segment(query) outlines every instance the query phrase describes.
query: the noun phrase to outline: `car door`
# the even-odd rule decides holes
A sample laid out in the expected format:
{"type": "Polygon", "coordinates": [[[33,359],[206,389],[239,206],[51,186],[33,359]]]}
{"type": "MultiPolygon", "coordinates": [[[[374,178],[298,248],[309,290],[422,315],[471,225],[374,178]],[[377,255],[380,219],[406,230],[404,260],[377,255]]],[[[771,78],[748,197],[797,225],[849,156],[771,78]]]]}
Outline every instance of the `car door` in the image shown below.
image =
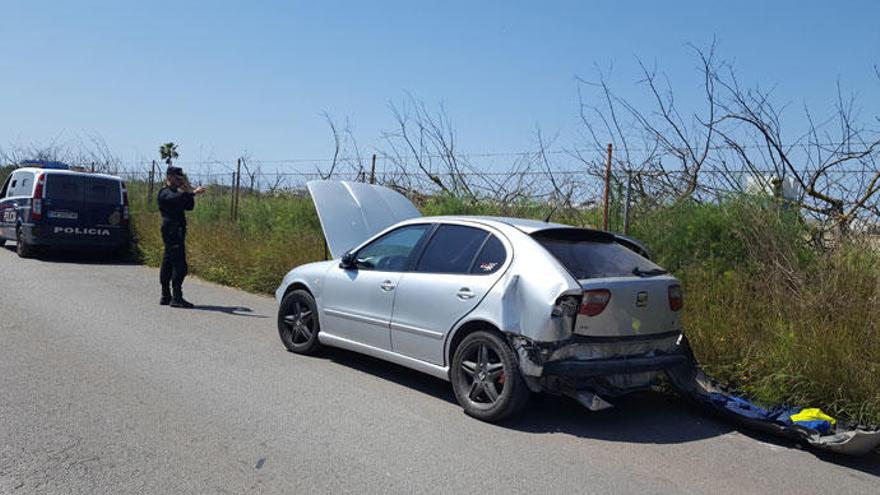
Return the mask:
{"type": "Polygon", "coordinates": [[[446,336],[458,320],[475,308],[501,276],[509,258],[507,249],[499,237],[483,229],[464,225],[443,224],[433,233],[414,269],[401,276],[397,289],[391,323],[392,351],[438,365],[444,365],[444,344],[446,336]]]}
{"type": "Polygon", "coordinates": [[[376,348],[391,350],[390,321],[397,286],[401,276],[411,263],[411,258],[425,235],[433,227],[430,223],[404,226],[387,233],[362,247],[355,254],[355,266],[347,269],[337,265],[330,269],[325,277],[320,304],[322,331],[340,337],[376,348]]]}
{"type": "Polygon", "coordinates": [[[26,177],[32,177],[32,175],[24,172],[15,172],[9,176],[0,193],[0,236],[8,240],[14,240],[16,235],[16,228],[18,216],[18,204],[21,198],[19,192],[23,190],[22,183],[26,181],[26,177]]]}

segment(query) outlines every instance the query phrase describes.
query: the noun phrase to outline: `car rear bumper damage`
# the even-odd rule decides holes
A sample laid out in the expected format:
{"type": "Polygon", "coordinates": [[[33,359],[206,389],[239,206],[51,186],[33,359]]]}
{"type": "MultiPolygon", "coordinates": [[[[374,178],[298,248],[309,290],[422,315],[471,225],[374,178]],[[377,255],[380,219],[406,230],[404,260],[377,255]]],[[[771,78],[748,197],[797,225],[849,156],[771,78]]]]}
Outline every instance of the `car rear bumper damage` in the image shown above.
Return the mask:
{"type": "MultiPolygon", "coordinates": [[[[614,397],[649,388],[655,384],[660,374],[674,368],[688,365],[688,355],[681,343],[683,338],[681,332],[675,331],[660,334],[619,337],[592,337],[576,335],[560,342],[536,342],[521,336],[511,336],[511,342],[518,355],[520,369],[531,390],[571,396],[595,411],[596,396],[614,397]]],[[[601,400],[602,405],[599,409],[611,406],[601,400]]]]}
{"type": "Polygon", "coordinates": [[[657,371],[661,371],[686,364],[686,357],[680,354],[661,355],[648,356],[633,356],[622,358],[586,360],[569,359],[551,362],[544,365],[544,375],[563,376],[567,377],[586,378],[614,375],[626,375],[657,371]]]}
{"type": "Polygon", "coordinates": [[[819,431],[792,421],[792,412],[814,410],[787,406],[764,408],[751,403],[706,375],[699,366],[684,335],[678,332],[653,336],[616,338],[576,338],[554,343],[535,342],[521,336],[511,336],[510,341],[516,350],[524,380],[533,391],[540,391],[572,397],[590,410],[599,411],[613,406],[602,397],[613,397],[650,387],[662,376],[666,376],[671,387],[683,398],[717,416],[751,429],[793,440],[814,449],[848,455],[866,455],[880,446],[880,429],[873,426],[853,425],[838,421],[829,425],[827,431],[819,431]]]}

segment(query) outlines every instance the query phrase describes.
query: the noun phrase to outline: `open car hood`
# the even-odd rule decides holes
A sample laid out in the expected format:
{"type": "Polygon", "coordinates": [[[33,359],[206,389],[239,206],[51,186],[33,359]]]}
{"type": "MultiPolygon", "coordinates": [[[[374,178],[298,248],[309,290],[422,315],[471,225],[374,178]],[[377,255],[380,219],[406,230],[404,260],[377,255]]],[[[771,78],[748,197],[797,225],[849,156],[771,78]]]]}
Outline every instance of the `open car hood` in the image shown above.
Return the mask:
{"type": "Polygon", "coordinates": [[[358,245],[373,235],[390,226],[401,221],[422,216],[415,206],[403,195],[385,187],[358,182],[325,180],[308,182],[307,186],[317,211],[328,247],[333,258],[339,258],[348,250],[358,245]]]}

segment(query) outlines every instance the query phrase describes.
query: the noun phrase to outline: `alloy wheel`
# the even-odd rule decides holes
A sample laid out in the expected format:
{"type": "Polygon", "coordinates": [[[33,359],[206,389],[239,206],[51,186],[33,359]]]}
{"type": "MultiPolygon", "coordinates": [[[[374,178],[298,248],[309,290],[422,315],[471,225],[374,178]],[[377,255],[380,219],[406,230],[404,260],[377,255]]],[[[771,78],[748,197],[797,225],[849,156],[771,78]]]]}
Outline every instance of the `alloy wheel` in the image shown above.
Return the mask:
{"type": "Polygon", "coordinates": [[[287,332],[289,332],[290,338],[294,345],[301,345],[309,342],[314,334],[314,317],[313,313],[306,305],[299,301],[294,301],[291,306],[291,310],[289,314],[285,315],[283,319],[283,324],[287,332]]]}
{"type": "Polygon", "coordinates": [[[460,377],[467,392],[467,399],[479,407],[491,407],[499,398],[504,391],[505,379],[504,365],[498,353],[488,342],[476,341],[465,350],[464,358],[461,362],[461,368],[463,372],[460,377]]]}

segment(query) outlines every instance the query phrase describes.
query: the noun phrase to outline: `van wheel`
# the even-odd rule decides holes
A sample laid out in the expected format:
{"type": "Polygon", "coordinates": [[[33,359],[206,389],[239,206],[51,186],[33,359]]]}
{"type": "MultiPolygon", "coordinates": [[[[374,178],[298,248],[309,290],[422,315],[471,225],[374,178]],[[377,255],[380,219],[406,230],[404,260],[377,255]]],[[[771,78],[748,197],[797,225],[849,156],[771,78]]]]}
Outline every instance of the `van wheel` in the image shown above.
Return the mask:
{"type": "Polygon", "coordinates": [[[17,251],[18,257],[24,258],[28,258],[33,257],[34,253],[34,247],[24,242],[22,229],[19,225],[16,232],[17,251]]]}
{"type": "Polygon", "coordinates": [[[282,301],[279,310],[277,323],[280,336],[283,343],[290,352],[301,354],[316,354],[322,346],[318,339],[320,328],[316,305],[313,297],[306,290],[296,290],[285,296],[282,301]]]}
{"type": "Polygon", "coordinates": [[[452,362],[450,376],[456,397],[466,414],[487,422],[495,422],[500,421],[518,412],[527,403],[530,393],[521,375],[515,354],[508,344],[496,334],[485,331],[477,331],[465,337],[456,350],[452,362]]]}

